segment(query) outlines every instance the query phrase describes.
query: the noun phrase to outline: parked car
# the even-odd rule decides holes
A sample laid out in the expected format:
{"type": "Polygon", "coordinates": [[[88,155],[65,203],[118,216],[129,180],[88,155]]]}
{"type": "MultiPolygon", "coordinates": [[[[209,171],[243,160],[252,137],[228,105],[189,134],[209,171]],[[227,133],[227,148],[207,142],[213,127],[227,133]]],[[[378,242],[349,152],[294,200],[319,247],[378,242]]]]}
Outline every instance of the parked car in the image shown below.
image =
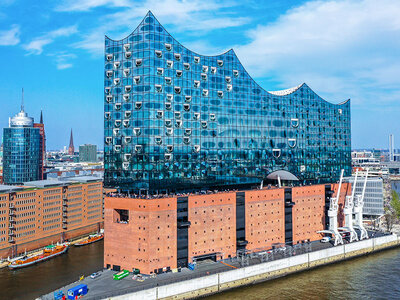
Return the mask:
{"type": "Polygon", "coordinates": [[[100,276],[101,274],[99,272],[95,272],[91,274],[90,277],[90,278],[94,279],[100,276]]]}
{"type": "Polygon", "coordinates": [[[321,243],[327,243],[331,241],[331,237],[324,237],[321,239],[321,243]]]}

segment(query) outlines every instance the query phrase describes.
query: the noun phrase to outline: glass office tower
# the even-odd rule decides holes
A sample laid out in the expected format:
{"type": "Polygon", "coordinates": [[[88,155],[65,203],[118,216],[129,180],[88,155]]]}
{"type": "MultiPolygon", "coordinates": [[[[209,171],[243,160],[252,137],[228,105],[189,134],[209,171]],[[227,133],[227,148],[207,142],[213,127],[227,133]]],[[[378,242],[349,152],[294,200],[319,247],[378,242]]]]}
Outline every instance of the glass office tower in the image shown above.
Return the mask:
{"type": "Polygon", "coordinates": [[[338,179],[342,168],[348,177],[351,173],[350,100],[335,105],[325,101],[304,84],[288,90],[269,92],[260,87],[245,70],[233,50],[216,56],[204,56],[187,49],[166,32],[150,11],[137,28],[126,38],[117,41],[105,37],[105,83],[104,106],[105,162],[105,185],[123,190],[143,190],[150,191],[223,187],[258,184],[280,170],[288,171],[281,174],[303,183],[330,182],[338,179]]]}
{"type": "Polygon", "coordinates": [[[24,182],[32,181],[40,179],[40,157],[41,153],[40,144],[40,128],[34,128],[33,118],[29,117],[24,111],[23,107],[21,107],[21,111],[15,116],[9,119],[9,127],[3,129],[3,180],[5,184],[21,184],[24,182]]]}

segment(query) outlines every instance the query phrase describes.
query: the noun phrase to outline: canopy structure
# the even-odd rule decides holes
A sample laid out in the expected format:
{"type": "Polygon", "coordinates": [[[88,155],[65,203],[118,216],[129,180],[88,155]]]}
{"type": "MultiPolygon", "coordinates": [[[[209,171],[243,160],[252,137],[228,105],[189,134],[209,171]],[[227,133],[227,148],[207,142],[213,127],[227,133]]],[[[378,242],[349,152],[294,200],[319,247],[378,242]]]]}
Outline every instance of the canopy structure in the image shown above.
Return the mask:
{"type": "Polygon", "coordinates": [[[298,181],[299,180],[295,175],[285,170],[279,170],[271,173],[267,176],[267,179],[278,180],[278,177],[281,181],[282,180],[298,181]]]}

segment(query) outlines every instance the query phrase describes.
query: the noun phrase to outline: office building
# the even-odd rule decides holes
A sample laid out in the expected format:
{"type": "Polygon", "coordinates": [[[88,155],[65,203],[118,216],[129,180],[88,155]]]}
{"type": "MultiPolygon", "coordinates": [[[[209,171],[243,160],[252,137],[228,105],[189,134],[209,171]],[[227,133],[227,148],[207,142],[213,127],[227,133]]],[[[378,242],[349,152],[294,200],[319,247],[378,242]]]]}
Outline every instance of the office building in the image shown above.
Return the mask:
{"type": "Polygon", "coordinates": [[[97,162],[97,147],[98,146],[89,144],[79,145],[79,161],[82,162],[97,162]]]}
{"type": "Polygon", "coordinates": [[[66,178],[62,180],[49,180],[33,181],[25,183],[21,186],[0,185],[0,257],[4,258],[42,247],[52,243],[61,242],[85,234],[97,231],[103,226],[103,199],[102,180],[97,177],[84,176],[66,178]]]}
{"type": "Polygon", "coordinates": [[[121,40],[105,39],[104,149],[105,171],[105,186],[117,188],[124,191],[140,191],[151,193],[181,189],[189,191],[202,188],[243,187],[258,185],[264,180],[280,176],[282,180],[289,179],[305,183],[331,182],[339,179],[341,169],[345,170],[346,177],[351,175],[350,99],[338,104],[328,103],[304,84],[285,90],[268,92],[259,86],[246,71],[232,49],[216,57],[200,55],[186,48],[172,37],[149,12],[137,28],[127,37],[121,40]],[[277,174],[281,170],[287,171],[277,174]]]}
{"type": "Polygon", "coordinates": [[[40,122],[38,123],[34,123],[34,128],[39,128],[40,139],[40,143],[39,147],[40,147],[39,168],[39,180],[43,180],[46,179],[45,167],[46,155],[46,138],[44,125],[43,118],[43,114],[41,110],[40,118],[40,122]]]}
{"type": "Polygon", "coordinates": [[[41,150],[41,140],[42,140],[40,128],[34,127],[34,119],[25,112],[22,104],[21,106],[21,111],[16,115],[9,119],[9,127],[3,129],[3,182],[6,184],[20,184],[24,182],[38,180],[40,179],[41,165],[43,152],[41,150]]]}

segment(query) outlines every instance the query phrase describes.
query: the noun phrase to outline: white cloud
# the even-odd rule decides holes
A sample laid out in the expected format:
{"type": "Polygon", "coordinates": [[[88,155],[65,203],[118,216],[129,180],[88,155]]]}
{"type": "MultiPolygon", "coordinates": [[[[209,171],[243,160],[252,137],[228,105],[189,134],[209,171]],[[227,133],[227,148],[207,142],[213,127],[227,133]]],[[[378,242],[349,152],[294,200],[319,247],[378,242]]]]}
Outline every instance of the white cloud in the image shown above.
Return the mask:
{"type": "Polygon", "coordinates": [[[88,11],[94,8],[100,7],[103,6],[120,7],[124,7],[129,6],[129,0],[79,0],[81,1],[73,0],[66,0],[56,7],[57,12],[58,11],[66,11],[70,12],[75,11],[88,11]]]}
{"type": "Polygon", "coordinates": [[[377,93],[387,94],[382,103],[397,101],[400,87],[400,6],[398,0],[385,0],[377,1],[371,0],[349,1],[338,0],[336,1],[311,1],[301,6],[288,11],[275,22],[271,24],[260,26],[248,33],[251,43],[235,47],[236,52],[251,74],[262,77],[267,76],[273,77],[281,83],[280,87],[285,88],[296,85],[305,80],[316,92],[323,91],[328,100],[340,101],[351,96],[355,105],[362,103],[366,104],[379,101],[377,93]]]}
{"type": "Polygon", "coordinates": [[[0,33],[0,46],[10,46],[17,45],[20,41],[20,37],[19,39],[20,33],[20,27],[17,25],[15,24],[11,26],[11,29],[7,30],[1,30],[0,33]]]}
{"type": "Polygon", "coordinates": [[[43,51],[44,46],[48,45],[54,42],[55,39],[62,37],[66,37],[74,34],[78,32],[77,27],[76,25],[73,26],[63,27],[49,32],[41,36],[34,39],[30,42],[22,47],[29,52],[27,53],[30,54],[40,55],[43,51]]]}
{"type": "Polygon", "coordinates": [[[58,53],[53,53],[48,55],[48,56],[53,57],[55,63],[58,70],[62,70],[66,69],[74,67],[72,66],[74,65],[70,62],[76,58],[76,55],[74,54],[62,52],[56,52],[58,53]]]}

